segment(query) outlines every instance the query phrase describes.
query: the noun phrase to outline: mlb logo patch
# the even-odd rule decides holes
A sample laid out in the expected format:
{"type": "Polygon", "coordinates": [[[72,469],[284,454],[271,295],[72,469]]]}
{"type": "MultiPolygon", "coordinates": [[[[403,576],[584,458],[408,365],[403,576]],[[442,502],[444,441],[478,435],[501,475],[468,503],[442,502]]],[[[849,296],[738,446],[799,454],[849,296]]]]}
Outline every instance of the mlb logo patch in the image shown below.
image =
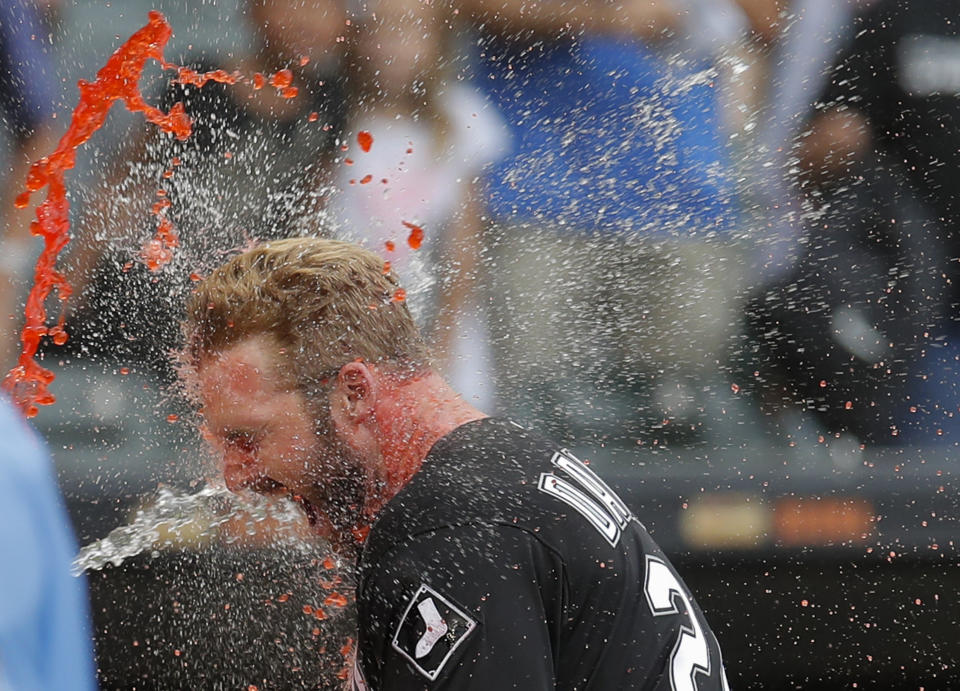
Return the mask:
{"type": "Polygon", "coordinates": [[[409,602],[392,640],[392,647],[407,659],[413,667],[431,681],[436,679],[455,652],[477,626],[476,621],[451,601],[423,583],[409,602]]]}

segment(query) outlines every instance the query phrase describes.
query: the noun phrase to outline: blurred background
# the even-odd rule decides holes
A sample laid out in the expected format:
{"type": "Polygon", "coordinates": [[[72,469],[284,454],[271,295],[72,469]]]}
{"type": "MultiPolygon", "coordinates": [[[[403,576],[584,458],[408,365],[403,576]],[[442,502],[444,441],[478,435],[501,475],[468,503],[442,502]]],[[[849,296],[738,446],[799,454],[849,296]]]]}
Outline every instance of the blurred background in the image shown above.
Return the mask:
{"type": "Polygon", "coordinates": [[[269,88],[177,85],[154,64],[141,83],[148,101],[168,107],[181,100],[196,123],[193,137],[178,143],[120,108],[82,149],[68,178],[74,237],[62,264],[77,289],[67,308],[68,344],[41,350],[58,400],[32,421],[54,455],[61,487],[81,546],[139,519],[146,549],[88,571],[102,688],[337,688],[349,650],[349,604],[322,604],[332,593],[349,592],[349,576],[293,524],[225,512],[222,494],[200,495],[215,474],[174,371],[179,316],[193,280],[251,241],[320,233],[362,242],[391,262],[406,284],[410,305],[435,347],[438,366],[477,407],[544,430],[590,461],[615,487],[678,566],[720,640],[732,688],[956,688],[960,683],[955,632],[958,573],[956,469],[960,469],[960,334],[957,324],[960,257],[960,6],[953,0],[679,0],[536,2],[520,0],[127,0],[5,0],[3,74],[0,292],[2,353],[10,367],[39,242],[27,232],[32,210],[13,210],[29,162],[53,150],[77,100],[77,79],[92,80],[107,58],[157,8],[174,28],[166,59],[197,68],[269,74],[289,67],[300,94],[288,100],[269,88]],[[144,266],[157,190],[164,189],[181,243],[161,272],[144,266]],[[423,245],[413,249],[405,222],[424,228],[423,245]],[[368,153],[356,141],[360,130],[374,135],[368,153]]]}

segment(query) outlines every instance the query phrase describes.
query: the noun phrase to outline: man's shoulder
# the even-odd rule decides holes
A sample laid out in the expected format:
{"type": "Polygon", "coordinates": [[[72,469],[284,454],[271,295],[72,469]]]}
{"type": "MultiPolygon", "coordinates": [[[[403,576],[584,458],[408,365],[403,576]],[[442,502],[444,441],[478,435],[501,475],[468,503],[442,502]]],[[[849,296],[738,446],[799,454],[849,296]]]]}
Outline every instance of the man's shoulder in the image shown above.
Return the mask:
{"type": "Polygon", "coordinates": [[[435,443],[417,474],[384,508],[371,531],[365,553],[377,553],[420,534],[461,525],[494,524],[509,516],[513,516],[523,504],[524,482],[539,459],[549,459],[550,444],[512,422],[497,418],[484,418],[460,426],[435,443]]]}
{"type": "Polygon", "coordinates": [[[484,418],[460,426],[436,442],[426,457],[419,472],[390,502],[378,520],[378,525],[387,526],[399,517],[413,530],[419,529],[424,522],[442,524],[446,521],[458,523],[475,514],[486,515],[498,505],[509,504],[512,492],[506,488],[514,488],[534,459],[549,453],[548,443],[535,437],[519,426],[509,421],[496,418],[484,418]]]}
{"type": "Polygon", "coordinates": [[[576,561],[580,552],[596,557],[609,556],[620,547],[621,538],[633,516],[616,494],[573,454],[532,431],[505,419],[488,418],[464,425],[436,443],[425,460],[422,469],[386,507],[373,527],[363,554],[366,564],[376,563],[389,552],[416,541],[417,537],[442,531],[462,542],[472,534],[482,537],[487,530],[512,529],[526,532],[549,550],[576,561]]]}

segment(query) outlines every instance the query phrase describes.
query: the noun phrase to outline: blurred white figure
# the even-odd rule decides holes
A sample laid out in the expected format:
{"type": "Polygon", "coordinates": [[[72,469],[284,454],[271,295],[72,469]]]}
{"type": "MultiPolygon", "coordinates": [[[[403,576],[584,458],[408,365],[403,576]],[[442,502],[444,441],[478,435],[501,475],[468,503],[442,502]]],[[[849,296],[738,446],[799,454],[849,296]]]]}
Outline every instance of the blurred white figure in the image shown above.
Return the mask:
{"type": "Polygon", "coordinates": [[[331,208],[339,237],[355,241],[384,256],[406,287],[408,305],[435,345],[442,371],[474,406],[489,406],[492,398],[487,337],[481,304],[473,289],[477,264],[482,212],[476,181],[486,166],[505,153],[507,132],[499,115],[468,83],[456,80],[446,48],[452,35],[438,6],[415,0],[384,1],[367,3],[368,14],[359,21],[350,67],[350,111],[347,129],[350,147],[338,171],[331,208]],[[416,239],[422,229],[422,246],[416,239]]]}
{"type": "Polygon", "coordinates": [[[845,42],[857,3],[853,0],[793,0],[768,64],[770,71],[766,111],[755,137],[749,183],[756,204],[752,207],[764,219],[761,257],[757,270],[762,280],[771,281],[784,275],[795,263],[801,241],[804,209],[795,184],[797,154],[794,144],[827,80],[832,66],[845,42]]]}

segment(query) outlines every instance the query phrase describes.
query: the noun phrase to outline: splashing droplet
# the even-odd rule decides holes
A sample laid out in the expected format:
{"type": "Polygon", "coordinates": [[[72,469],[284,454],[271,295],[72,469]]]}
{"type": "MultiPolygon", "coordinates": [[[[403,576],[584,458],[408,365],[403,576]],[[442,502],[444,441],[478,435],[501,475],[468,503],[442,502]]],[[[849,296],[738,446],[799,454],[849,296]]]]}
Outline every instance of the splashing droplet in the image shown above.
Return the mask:
{"type": "Polygon", "coordinates": [[[270,85],[281,90],[291,86],[293,77],[291,69],[282,69],[272,75],[269,81],[270,85]]]}
{"type": "Polygon", "coordinates": [[[415,224],[404,221],[402,221],[402,224],[411,230],[408,240],[408,244],[412,249],[417,250],[421,248],[424,237],[424,232],[422,228],[415,224]]]}
{"type": "Polygon", "coordinates": [[[373,143],[373,136],[369,132],[365,131],[360,131],[357,135],[357,141],[361,149],[365,152],[369,152],[373,143]]]}

